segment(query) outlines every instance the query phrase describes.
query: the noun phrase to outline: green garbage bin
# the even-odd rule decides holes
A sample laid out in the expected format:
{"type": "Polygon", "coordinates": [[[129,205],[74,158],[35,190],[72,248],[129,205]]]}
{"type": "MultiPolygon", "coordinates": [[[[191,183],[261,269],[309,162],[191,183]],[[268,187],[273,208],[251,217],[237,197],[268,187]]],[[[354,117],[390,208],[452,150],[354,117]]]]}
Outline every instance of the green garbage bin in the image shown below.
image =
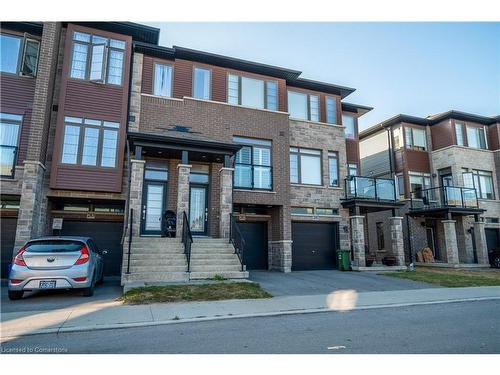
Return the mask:
{"type": "Polygon", "coordinates": [[[350,269],[350,251],[348,250],[338,250],[337,253],[337,266],[338,270],[343,271],[349,271],[350,269]]]}

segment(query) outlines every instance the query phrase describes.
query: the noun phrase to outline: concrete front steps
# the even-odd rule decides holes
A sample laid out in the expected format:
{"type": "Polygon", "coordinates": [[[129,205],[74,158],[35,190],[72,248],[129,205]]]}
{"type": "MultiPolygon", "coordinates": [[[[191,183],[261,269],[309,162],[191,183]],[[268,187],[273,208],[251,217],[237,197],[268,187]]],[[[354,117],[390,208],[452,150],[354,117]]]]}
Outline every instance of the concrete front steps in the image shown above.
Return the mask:
{"type": "Polygon", "coordinates": [[[130,273],[126,274],[128,261],[128,242],[125,242],[123,250],[124,256],[122,271],[122,284],[134,283],[139,282],[143,283],[154,282],[176,282],[189,281],[189,274],[187,271],[187,262],[182,243],[178,239],[172,238],[150,237],[134,237],[131,244],[130,265],[130,273]]]}
{"type": "Polygon", "coordinates": [[[229,243],[227,239],[194,237],[191,249],[191,267],[190,280],[203,279],[209,279],[218,275],[228,279],[239,279],[248,278],[249,274],[248,271],[241,271],[241,264],[235,252],[233,245],[229,243]]]}

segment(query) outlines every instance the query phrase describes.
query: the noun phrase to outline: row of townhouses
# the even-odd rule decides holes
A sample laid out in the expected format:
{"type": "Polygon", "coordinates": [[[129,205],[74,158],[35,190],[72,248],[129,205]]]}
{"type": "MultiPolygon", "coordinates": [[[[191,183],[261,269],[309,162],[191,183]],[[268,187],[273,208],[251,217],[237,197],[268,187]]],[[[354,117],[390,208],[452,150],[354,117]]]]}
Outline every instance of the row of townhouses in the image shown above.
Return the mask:
{"type": "Polygon", "coordinates": [[[288,271],[336,268],[336,250],[351,250],[352,268],[361,270],[378,265],[400,268],[415,260],[416,253],[428,245],[440,263],[486,266],[489,251],[498,245],[499,222],[500,119],[453,112],[425,118],[400,115],[358,134],[358,118],[373,108],[343,101],[355,89],[303,78],[298,71],[176,46],[169,48],[158,45],[159,29],[127,22],[4,22],[1,26],[1,134],[1,230],[2,278],[6,276],[12,254],[31,238],[46,235],[90,235],[101,249],[107,249],[105,275],[121,277],[122,284],[133,281],[183,280],[214,277],[245,278],[252,269],[288,271]]]}

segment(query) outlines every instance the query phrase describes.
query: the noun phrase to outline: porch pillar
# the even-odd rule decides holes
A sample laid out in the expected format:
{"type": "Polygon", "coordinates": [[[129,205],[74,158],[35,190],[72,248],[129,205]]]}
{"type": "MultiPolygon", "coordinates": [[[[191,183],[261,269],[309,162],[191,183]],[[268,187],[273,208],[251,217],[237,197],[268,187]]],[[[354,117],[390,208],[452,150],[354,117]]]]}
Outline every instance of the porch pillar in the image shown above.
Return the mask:
{"type": "Polygon", "coordinates": [[[219,172],[220,176],[220,209],[219,228],[220,238],[229,238],[230,228],[230,215],[232,211],[233,201],[233,174],[234,168],[222,167],[219,172]]]}
{"type": "Polygon", "coordinates": [[[351,236],[352,250],[353,252],[355,265],[362,267],[366,267],[365,254],[365,244],[364,221],[364,216],[357,215],[355,216],[350,216],[351,228],[351,236]]]}
{"type": "Polygon", "coordinates": [[[478,263],[478,264],[489,265],[489,261],[487,245],[486,239],[485,228],[485,222],[476,221],[473,225],[474,231],[474,238],[478,263]]]}
{"type": "Polygon", "coordinates": [[[132,226],[132,235],[136,237],[140,236],[141,217],[143,208],[142,202],[144,175],[145,160],[141,160],[131,159],[131,181],[130,192],[129,209],[133,209],[132,226]]]}
{"type": "Polygon", "coordinates": [[[441,223],[443,224],[444,242],[447,259],[447,263],[452,264],[459,264],[459,257],[457,240],[456,229],[456,220],[442,220],[441,223]]]}
{"type": "Polygon", "coordinates": [[[403,239],[403,226],[402,222],[404,217],[390,217],[391,243],[392,254],[396,257],[396,265],[400,266],[404,266],[405,264],[404,244],[403,239]]]}
{"type": "Polygon", "coordinates": [[[177,168],[178,170],[178,180],[177,203],[177,212],[176,235],[177,238],[182,238],[183,220],[183,211],[189,216],[189,202],[190,198],[189,193],[189,178],[190,172],[192,165],[186,164],[178,164],[177,168]]]}

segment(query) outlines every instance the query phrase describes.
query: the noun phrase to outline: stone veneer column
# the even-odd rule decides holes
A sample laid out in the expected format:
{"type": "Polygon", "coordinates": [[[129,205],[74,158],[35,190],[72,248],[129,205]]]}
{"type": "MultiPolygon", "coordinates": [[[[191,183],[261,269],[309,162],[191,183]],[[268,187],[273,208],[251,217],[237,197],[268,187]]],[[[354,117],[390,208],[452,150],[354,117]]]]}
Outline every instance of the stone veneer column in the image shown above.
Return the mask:
{"type": "Polygon", "coordinates": [[[180,239],[182,238],[183,220],[183,211],[189,216],[189,202],[190,198],[189,193],[189,179],[190,171],[192,166],[187,164],[178,164],[177,168],[178,170],[178,180],[177,203],[177,214],[176,233],[176,237],[180,239]]]}
{"type": "Polygon", "coordinates": [[[129,123],[129,131],[133,131],[138,132],[139,130],[141,107],[141,95],[142,83],[143,61],[144,55],[140,53],[135,52],[133,56],[132,77],[130,90],[129,123]]]}
{"type": "Polygon", "coordinates": [[[474,230],[474,238],[475,244],[478,263],[479,264],[489,265],[489,261],[487,245],[486,239],[485,228],[485,222],[474,222],[473,226],[474,230]]]}
{"type": "Polygon", "coordinates": [[[351,226],[351,235],[352,249],[354,256],[354,262],[357,263],[356,265],[360,267],[366,267],[365,254],[365,246],[364,223],[364,216],[350,216],[351,226]]]}
{"type": "Polygon", "coordinates": [[[129,209],[133,209],[132,236],[140,236],[140,232],[142,209],[142,199],[143,191],[144,173],[145,161],[141,160],[131,159],[131,183],[130,190],[129,209]]]}
{"type": "Polygon", "coordinates": [[[269,263],[269,269],[287,273],[287,272],[291,272],[292,264],[292,249],[291,230],[291,222],[290,207],[288,206],[275,207],[273,211],[272,220],[272,225],[273,229],[272,234],[272,240],[268,241],[269,263]]]}
{"type": "Polygon", "coordinates": [[[396,257],[396,265],[400,266],[404,266],[405,264],[404,244],[403,239],[403,217],[390,217],[391,243],[392,254],[396,257]]]}
{"type": "Polygon", "coordinates": [[[219,229],[219,233],[221,238],[229,238],[230,228],[230,215],[232,211],[233,201],[233,174],[234,168],[222,167],[219,172],[220,176],[220,208],[219,229]]]}
{"type": "Polygon", "coordinates": [[[42,199],[43,181],[45,170],[45,166],[39,162],[33,161],[25,161],[24,166],[22,186],[18,215],[14,252],[16,252],[27,241],[35,237],[44,235],[44,220],[42,220],[42,213],[43,211],[42,204],[47,201],[42,199]]]}
{"type": "Polygon", "coordinates": [[[456,220],[442,220],[441,222],[443,225],[444,241],[447,259],[447,263],[452,264],[459,264],[459,258],[457,238],[456,231],[456,220]]]}

